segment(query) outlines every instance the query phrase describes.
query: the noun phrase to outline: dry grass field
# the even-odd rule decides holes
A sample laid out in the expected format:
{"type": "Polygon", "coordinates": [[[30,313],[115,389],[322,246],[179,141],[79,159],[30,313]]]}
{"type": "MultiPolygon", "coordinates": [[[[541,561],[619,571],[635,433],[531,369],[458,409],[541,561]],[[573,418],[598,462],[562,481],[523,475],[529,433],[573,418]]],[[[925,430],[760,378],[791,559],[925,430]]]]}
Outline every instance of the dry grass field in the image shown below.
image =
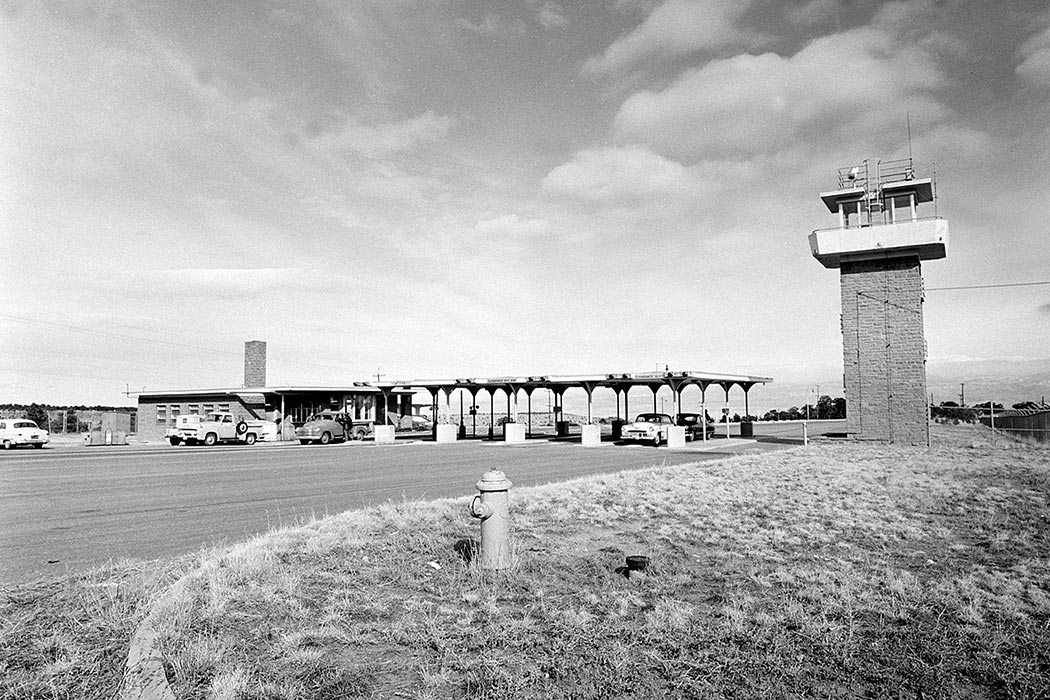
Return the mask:
{"type": "Polygon", "coordinates": [[[478,524],[467,515],[466,500],[395,504],[305,523],[227,549],[145,570],[120,567],[79,579],[4,592],[0,638],[0,698],[109,697],[116,689],[128,637],[148,606],[175,576],[188,573],[182,592],[164,605],[160,634],[169,678],[177,698],[981,698],[1050,698],[1050,451],[998,438],[993,446],[980,428],[936,426],[934,450],[833,443],[691,466],[658,468],[511,492],[516,556],[509,572],[481,572],[463,556],[478,524]],[[653,562],[647,575],[623,575],[625,555],[647,554],[653,562]]]}

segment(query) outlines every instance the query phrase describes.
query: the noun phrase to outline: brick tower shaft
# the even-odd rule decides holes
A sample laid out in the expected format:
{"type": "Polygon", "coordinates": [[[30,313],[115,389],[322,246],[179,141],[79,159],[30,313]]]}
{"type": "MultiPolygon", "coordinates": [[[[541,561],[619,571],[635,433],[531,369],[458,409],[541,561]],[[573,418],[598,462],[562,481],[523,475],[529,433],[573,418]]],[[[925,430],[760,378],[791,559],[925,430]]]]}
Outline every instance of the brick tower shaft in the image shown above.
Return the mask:
{"type": "Polygon", "coordinates": [[[922,305],[923,297],[920,261],[917,256],[842,263],[840,273],[844,372],[844,388],[848,399],[847,432],[859,440],[881,440],[909,444],[926,444],[929,438],[926,393],[925,348],[922,305]]]}

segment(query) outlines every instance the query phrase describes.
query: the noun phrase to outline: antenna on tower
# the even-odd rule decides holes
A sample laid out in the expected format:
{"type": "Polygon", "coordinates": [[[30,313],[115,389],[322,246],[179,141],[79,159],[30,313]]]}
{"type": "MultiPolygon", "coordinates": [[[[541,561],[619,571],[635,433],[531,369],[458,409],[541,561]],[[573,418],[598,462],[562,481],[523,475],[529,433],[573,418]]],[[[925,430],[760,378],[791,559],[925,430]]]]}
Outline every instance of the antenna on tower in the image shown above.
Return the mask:
{"type": "Polygon", "coordinates": [[[910,120],[910,111],[906,112],[907,118],[907,130],[908,136],[909,156],[909,160],[913,159],[912,158],[912,138],[910,120]]]}

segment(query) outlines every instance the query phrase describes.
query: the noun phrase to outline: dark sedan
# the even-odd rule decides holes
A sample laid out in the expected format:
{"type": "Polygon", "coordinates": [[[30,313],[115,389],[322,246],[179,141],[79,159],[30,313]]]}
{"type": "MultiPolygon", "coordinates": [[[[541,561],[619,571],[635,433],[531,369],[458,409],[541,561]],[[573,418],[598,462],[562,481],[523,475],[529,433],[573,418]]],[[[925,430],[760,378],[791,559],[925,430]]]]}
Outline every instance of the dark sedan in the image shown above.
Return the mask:
{"type": "MultiPolygon", "coordinates": [[[[693,413],[680,413],[675,416],[675,425],[686,427],[686,440],[702,440],[705,428],[705,423],[701,414],[693,413]]],[[[715,429],[711,423],[706,423],[707,438],[714,437],[715,429]]]]}

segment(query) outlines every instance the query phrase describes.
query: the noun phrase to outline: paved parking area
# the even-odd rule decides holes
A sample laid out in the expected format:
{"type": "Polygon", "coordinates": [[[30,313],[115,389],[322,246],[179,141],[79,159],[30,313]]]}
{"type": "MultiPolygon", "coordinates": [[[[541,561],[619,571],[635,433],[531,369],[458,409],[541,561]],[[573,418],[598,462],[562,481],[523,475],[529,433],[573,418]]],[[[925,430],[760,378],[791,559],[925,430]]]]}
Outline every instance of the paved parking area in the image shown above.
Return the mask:
{"type": "Polygon", "coordinates": [[[537,440],[518,446],[478,440],[445,445],[422,441],[403,441],[387,446],[369,442],[322,446],[279,445],[271,446],[172,447],[165,444],[116,447],[86,447],[73,443],[34,450],[0,452],[0,585],[14,584],[42,576],[81,570],[115,558],[152,559],[191,552],[208,545],[245,539],[260,532],[305,518],[386,502],[472,495],[474,483],[487,468],[503,469],[518,487],[623,470],[717,459],[745,449],[781,449],[794,441],[721,439],[674,449],[606,443],[599,447],[583,448],[578,442],[537,440]]]}

